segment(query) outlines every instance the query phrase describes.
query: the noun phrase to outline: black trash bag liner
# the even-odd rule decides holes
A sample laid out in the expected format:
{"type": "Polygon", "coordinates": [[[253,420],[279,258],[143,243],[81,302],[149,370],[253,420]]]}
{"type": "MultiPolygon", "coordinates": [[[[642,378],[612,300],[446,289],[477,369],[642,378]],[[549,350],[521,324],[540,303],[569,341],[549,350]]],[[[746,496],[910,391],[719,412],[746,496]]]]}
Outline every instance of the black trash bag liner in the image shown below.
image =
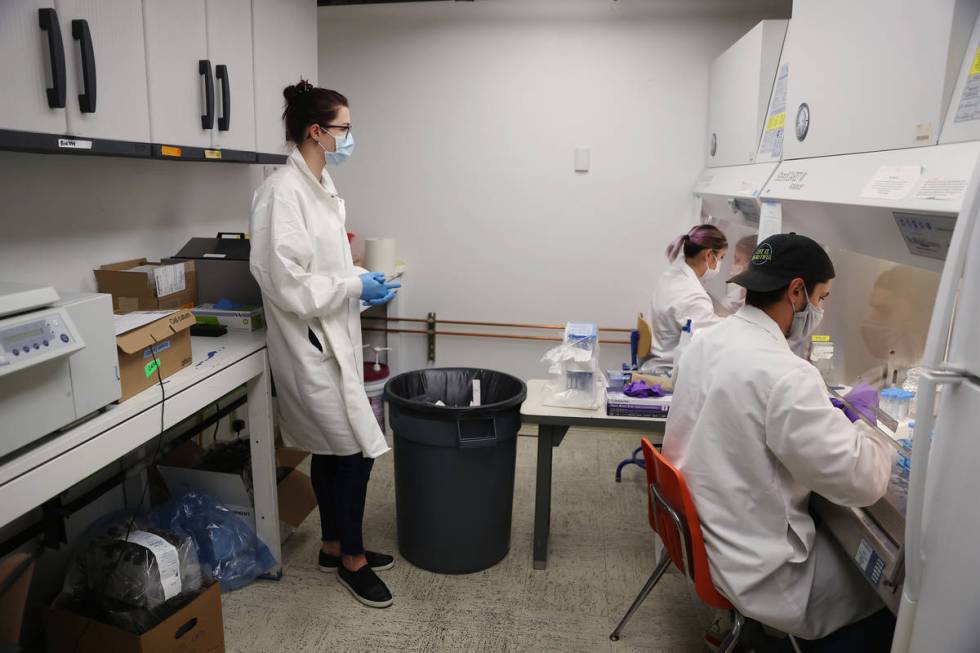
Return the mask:
{"type": "Polygon", "coordinates": [[[520,405],[526,399],[526,386],[523,381],[505,373],[484,369],[462,368],[436,368],[415,371],[400,375],[389,381],[385,389],[385,399],[391,403],[424,413],[444,414],[448,411],[464,411],[468,416],[477,417],[499,412],[520,405]],[[481,407],[470,407],[473,380],[480,380],[481,407]],[[436,401],[442,401],[446,407],[434,405],[436,401]]]}

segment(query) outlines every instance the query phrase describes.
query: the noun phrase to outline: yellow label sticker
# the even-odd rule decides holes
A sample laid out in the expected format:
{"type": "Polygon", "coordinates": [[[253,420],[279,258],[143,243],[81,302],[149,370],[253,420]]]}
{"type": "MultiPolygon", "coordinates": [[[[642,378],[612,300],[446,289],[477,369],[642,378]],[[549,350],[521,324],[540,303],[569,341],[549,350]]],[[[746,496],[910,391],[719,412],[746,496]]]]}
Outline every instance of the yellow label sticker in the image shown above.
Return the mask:
{"type": "Polygon", "coordinates": [[[205,159],[211,159],[218,160],[222,159],[222,153],[220,150],[216,150],[204,149],[205,159]]]}
{"type": "Polygon", "coordinates": [[[813,335],[811,339],[812,342],[830,342],[832,338],[828,335],[813,335]]]}
{"type": "Polygon", "coordinates": [[[785,123],[785,111],[777,114],[772,115],[768,120],[767,124],[766,131],[771,131],[783,128],[785,123]]]}
{"type": "Polygon", "coordinates": [[[178,147],[170,146],[161,146],[161,153],[163,156],[178,157],[182,157],[182,148],[178,147]]]}
{"type": "Polygon", "coordinates": [[[980,74],[980,47],[978,47],[969,73],[970,77],[980,74]]]}

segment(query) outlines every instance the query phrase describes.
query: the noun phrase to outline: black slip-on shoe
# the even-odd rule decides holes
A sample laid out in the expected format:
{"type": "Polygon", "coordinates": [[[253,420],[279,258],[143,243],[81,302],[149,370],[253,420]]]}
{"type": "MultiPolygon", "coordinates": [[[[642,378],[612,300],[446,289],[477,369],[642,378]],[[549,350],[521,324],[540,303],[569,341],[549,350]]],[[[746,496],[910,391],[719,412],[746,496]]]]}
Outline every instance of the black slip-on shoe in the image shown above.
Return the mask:
{"type": "Polygon", "coordinates": [[[370,566],[365,566],[355,572],[351,572],[341,565],[336,572],[339,582],[349,590],[356,600],[369,607],[378,608],[385,608],[393,605],[393,597],[384,582],[377,576],[370,566]]]}
{"type": "MultiPolygon", "coordinates": [[[[383,571],[390,570],[394,565],[394,558],[389,555],[370,551],[366,551],[365,554],[369,567],[375,571],[383,571]]],[[[336,572],[341,565],[341,560],[339,556],[333,556],[320,551],[319,554],[319,567],[322,572],[336,572]]]]}

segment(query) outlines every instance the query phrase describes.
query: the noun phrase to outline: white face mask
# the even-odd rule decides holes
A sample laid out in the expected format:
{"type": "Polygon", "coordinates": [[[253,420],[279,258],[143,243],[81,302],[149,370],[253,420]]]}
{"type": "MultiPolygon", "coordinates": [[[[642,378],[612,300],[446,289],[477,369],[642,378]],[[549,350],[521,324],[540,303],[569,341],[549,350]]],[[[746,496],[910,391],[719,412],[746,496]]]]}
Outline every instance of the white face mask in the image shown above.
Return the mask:
{"type": "Polygon", "coordinates": [[[792,322],[787,340],[794,345],[804,342],[815,332],[823,318],[824,314],[824,310],[818,308],[810,301],[805,286],[804,288],[806,303],[805,307],[798,312],[793,305],[794,313],[792,322]]]}
{"type": "Polygon", "coordinates": [[[705,260],[707,266],[705,271],[701,277],[701,280],[705,282],[710,280],[714,278],[719,274],[720,270],[720,261],[715,254],[715,267],[712,268],[705,260]]]}

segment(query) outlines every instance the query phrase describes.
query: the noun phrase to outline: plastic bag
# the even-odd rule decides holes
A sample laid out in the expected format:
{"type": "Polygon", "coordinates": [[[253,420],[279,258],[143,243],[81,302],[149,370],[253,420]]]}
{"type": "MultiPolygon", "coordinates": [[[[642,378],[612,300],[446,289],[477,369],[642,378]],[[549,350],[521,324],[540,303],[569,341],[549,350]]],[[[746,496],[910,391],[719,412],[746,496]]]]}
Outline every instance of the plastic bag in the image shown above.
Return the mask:
{"type": "Polygon", "coordinates": [[[140,635],[157,625],[195,597],[211,581],[199,563],[196,543],[188,535],[157,528],[140,519],[136,520],[118,514],[94,524],[79,544],[66,576],[62,591],[54,605],[117,627],[140,635]]]}
{"type": "Polygon", "coordinates": [[[543,404],[551,406],[596,409],[602,405],[606,383],[605,377],[600,370],[598,328],[595,324],[568,323],[566,327],[563,343],[547,352],[541,360],[549,364],[549,372],[553,378],[545,385],[543,404]]]}
{"type": "Polygon", "coordinates": [[[205,493],[199,492],[190,492],[154,511],[148,519],[160,528],[190,535],[197,545],[200,563],[221,586],[223,592],[233,591],[246,586],[276,566],[277,562],[268,547],[262,542],[249,524],[205,493]]]}

